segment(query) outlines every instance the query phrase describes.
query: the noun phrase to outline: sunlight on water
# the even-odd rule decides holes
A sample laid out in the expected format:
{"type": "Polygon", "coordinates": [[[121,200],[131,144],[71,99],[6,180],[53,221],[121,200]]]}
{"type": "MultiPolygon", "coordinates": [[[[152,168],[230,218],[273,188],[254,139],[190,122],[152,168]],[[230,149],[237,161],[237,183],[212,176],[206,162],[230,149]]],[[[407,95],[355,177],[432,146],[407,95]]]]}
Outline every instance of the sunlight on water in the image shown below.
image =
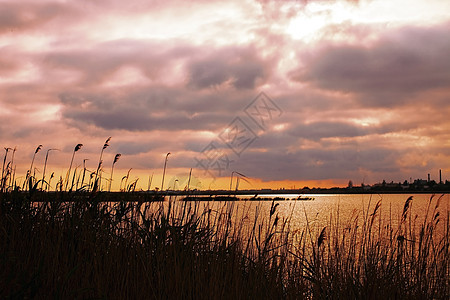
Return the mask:
{"type": "MultiPolygon", "coordinates": [[[[357,216],[358,224],[364,223],[364,218],[370,217],[379,201],[381,205],[377,211],[378,216],[382,216],[381,220],[377,216],[377,222],[381,221],[382,227],[388,224],[394,228],[399,224],[406,201],[411,195],[413,198],[409,206],[410,211],[408,215],[418,227],[424,220],[430,202],[428,219],[440,198],[438,211],[442,217],[446,216],[450,207],[450,195],[414,194],[331,194],[327,195],[323,194],[273,194],[260,196],[266,198],[283,198],[287,200],[275,201],[277,205],[276,211],[281,220],[290,220],[290,231],[303,231],[308,225],[311,230],[315,231],[327,226],[332,227],[337,224],[342,228],[348,226],[357,216]],[[295,200],[298,196],[315,198],[307,202],[295,200]]],[[[270,216],[272,201],[198,201],[201,207],[206,207],[217,211],[232,210],[234,215],[234,219],[251,227],[255,220],[255,216],[258,216],[258,222],[267,221],[270,216]]],[[[243,200],[251,197],[236,195],[243,200]]]]}

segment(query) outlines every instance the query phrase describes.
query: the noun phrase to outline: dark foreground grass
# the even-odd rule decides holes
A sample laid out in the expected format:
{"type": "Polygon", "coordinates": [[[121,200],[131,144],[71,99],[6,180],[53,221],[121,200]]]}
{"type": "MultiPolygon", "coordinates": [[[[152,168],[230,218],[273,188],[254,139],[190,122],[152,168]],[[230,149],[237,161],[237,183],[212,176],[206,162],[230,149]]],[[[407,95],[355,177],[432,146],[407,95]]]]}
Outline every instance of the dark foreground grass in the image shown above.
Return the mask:
{"type": "MultiPolygon", "coordinates": [[[[337,218],[331,219],[326,227],[307,226],[292,232],[289,219],[279,217],[276,202],[266,214],[262,210],[253,212],[250,220],[235,213],[237,203],[227,203],[220,209],[203,208],[196,202],[153,203],[145,202],[125,202],[107,203],[101,194],[79,194],[76,201],[31,202],[29,193],[12,192],[0,194],[0,299],[42,298],[69,299],[334,299],[446,299],[450,296],[449,249],[449,213],[437,213],[438,199],[431,199],[426,219],[418,225],[410,213],[411,199],[407,200],[400,220],[386,222],[381,219],[378,204],[368,212],[353,217],[342,225],[337,218]]],[[[126,200],[126,194],[118,195],[126,200]]]]}

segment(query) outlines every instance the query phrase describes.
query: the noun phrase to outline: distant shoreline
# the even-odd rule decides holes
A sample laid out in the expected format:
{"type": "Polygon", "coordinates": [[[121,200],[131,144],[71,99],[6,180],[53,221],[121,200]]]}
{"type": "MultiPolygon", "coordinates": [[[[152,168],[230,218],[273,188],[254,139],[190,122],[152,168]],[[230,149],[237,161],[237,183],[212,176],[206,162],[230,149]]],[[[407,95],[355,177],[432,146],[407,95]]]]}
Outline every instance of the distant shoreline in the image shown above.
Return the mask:
{"type": "Polygon", "coordinates": [[[316,195],[321,194],[450,194],[450,190],[442,190],[444,191],[432,190],[407,190],[403,191],[387,190],[364,190],[356,188],[340,188],[338,189],[311,189],[307,190],[303,189],[290,189],[270,190],[266,189],[258,190],[239,190],[235,191],[225,190],[203,190],[181,191],[142,191],[142,193],[161,194],[177,196],[199,195],[204,196],[208,195],[212,196],[221,195],[246,195],[250,196],[259,195],[283,195],[292,194],[299,195],[312,194],[316,195]]]}

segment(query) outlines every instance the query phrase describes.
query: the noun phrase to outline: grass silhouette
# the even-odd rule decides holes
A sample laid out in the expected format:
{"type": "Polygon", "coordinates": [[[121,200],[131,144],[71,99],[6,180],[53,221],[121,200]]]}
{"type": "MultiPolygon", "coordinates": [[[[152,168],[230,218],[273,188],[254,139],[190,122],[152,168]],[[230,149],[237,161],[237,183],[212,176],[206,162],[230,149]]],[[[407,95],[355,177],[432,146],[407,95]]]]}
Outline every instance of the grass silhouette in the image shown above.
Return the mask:
{"type": "MultiPolygon", "coordinates": [[[[332,212],[325,226],[310,223],[305,210],[306,227],[291,228],[292,215],[285,217],[279,214],[279,204],[273,201],[268,211],[258,204],[253,212],[237,213],[238,205],[233,201],[213,206],[195,201],[164,201],[158,193],[135,193],[136,180],[126,187],[127,176],[121,193],[102,192],[100,186],[102,155],[109,142],[109,137],[103,146],[97,170],[90,173],[89,183],[83,183],[87,168],[83,167],[80,188],[66,191],[69,177],[59,179],[54,192],[48,192],[51,176],[47,183],[44,172],[41,180],[36,180],[32,167],[41,145],[36,149],[23,189],[14,179],[13,156],[8,156],[12,148],[7,148],[3,161],[0,191],[0,299],[42,298],[125,299],[408,299],[448,299],[450,294],[450,212],[439,209],[442,197],[431,197],[421,223],[411,212],[413,197],[407,197],[399,220],[381,218],[381,201],[344,221],[340,219],[339,210],[332,212]]],[[[110,173],[120,156],[116,154],[110,173]]],[[[77,170],[72,175],[72,186],[77,170]]]]}
{"type": "Polygon", "coordinates": [[[439,200],[431,199],[426,217],[422,224],[416,224],[407,207],[398,224],[381,221],[377,205],[371,214],[355,215],[344,225],[330,218],[328,226],[316,228],[309,223],[304,229],[291,230],[289,218],[279,217],[275,201],[267,215],[258,209],[250,220],[246,217],[237,217],[235,202],[226,203],[220,208],[201,207],[198,202],[188,201],[145,202],[146,193],[115,193],[117,202],[108,203],[107,193],[80,193],[80,199],[63,199],[68,193],[43,193],[49,201],[36,203],[29,200],[29,193],[13,192],[1,195],[0,207],[0,298],[95,298],[118,299],[130,298],[151,299],[377,299],[384,297],[391,299],[447,299],[450,291],[449,214],[441,216],[437,210],[439,200]],[[134,202],[128,201],[131,195],[137,195],[134,202]]]}

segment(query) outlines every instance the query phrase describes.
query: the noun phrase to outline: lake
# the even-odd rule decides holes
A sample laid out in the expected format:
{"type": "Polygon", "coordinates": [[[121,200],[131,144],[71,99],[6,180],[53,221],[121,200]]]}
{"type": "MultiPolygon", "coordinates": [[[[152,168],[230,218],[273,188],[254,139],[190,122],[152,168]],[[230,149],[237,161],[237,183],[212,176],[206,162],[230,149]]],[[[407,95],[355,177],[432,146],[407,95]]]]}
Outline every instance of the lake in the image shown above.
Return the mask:
{"type": "MultiPolygon", "coordinates": [[[[339,224],[339,227],[348,225],[351,220],[358,219],[358,224],[362,223],[365,217],[370,217],[378,203],[381,203],[376,214],[382,218],[377,218],[377,223],[381,220],[384,225],[389,224],[394,227],[400,223],[406,200],[412,195],[412,199],[409,203],[409,212],[408,216],[413,224],[419,225],[423,222],[428,210],[428,219],[435,216],[438,211],[440,217],[446,219],[450,210],[450,194],[330,194],[273,194],[260,196],[273,198],[278,197],[287,199],[273,202],[277,204],[276,211],[281,219],[290,218],[290,230],[302,230],[307,225],[317,230],[326,226],[339,224]],[[307,202],[295,200],[298,196],[315,198],[307,202]]],[[[202,207],[210,208],[218,211],[226,209],[232,211],[236,221],[247,220],[249,225],[253,224],[256,214],[261,222],[269,218],[272,201],[245,201],[252,196],[236,194],[240,201],[195,201],[202,207]]]]}

